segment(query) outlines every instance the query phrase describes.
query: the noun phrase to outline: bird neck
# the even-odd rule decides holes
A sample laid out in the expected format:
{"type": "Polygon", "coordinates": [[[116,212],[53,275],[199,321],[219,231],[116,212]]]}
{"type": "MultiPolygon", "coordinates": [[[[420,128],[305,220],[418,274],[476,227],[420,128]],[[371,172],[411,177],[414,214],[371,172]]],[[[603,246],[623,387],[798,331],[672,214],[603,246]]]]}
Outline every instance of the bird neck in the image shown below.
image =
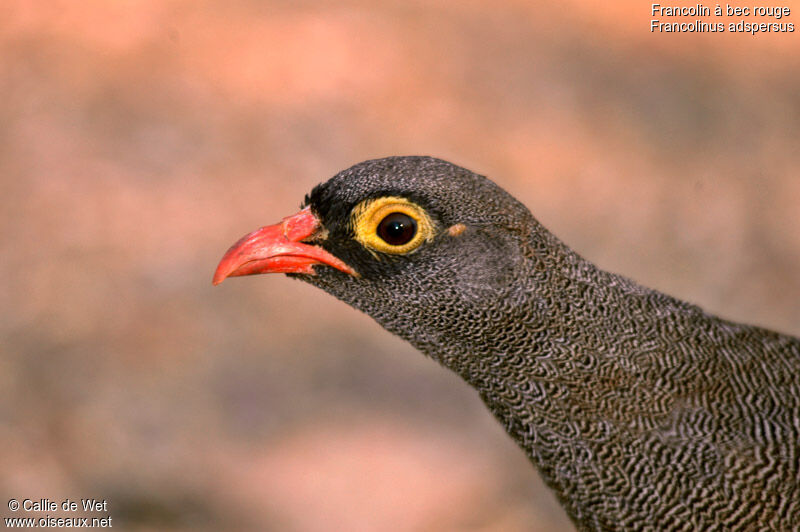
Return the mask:
{"type": "MultiPolygon", "coordinates": [[[[685,333],[687,323],[706,324],[707,316],[698,308],[639,285],[623,277],[604,272],[559,243],[547,243],[548,255],[531,255],[523,280],[512,290],[494,293],[495,299],[485,298],[473,307],[466,305],[459,325],[443,332],[436,343],[417,346],[456,372],[478,391],[483,401],[532,460],[568,509],[570,493],[592,489],[586,482],[613,467],[613,453],[631,448],[641,432],[662,424],[673,409],[677,390],[698,376],[677,377],[665,384],[663,373],[686,364],[692,355],[672,348],[685,333]]],[[[570,508],[572,516],[581,513],[581,508],[570,508]]]]}

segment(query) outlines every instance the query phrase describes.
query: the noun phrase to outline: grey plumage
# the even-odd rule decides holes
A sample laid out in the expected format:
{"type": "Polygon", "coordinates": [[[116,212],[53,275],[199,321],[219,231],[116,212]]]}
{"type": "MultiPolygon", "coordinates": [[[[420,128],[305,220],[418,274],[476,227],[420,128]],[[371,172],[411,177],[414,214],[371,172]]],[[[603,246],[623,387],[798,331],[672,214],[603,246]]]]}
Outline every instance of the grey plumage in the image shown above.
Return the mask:
{"type": "Polygon", "coordinates": [[[575,253],[539,224],[524,206],[488,179],[446,162],[428,157],[394,157],[360,163],[315,188],[305,199],[327,233],[315,243],[357,270],[359,278],[327,266],[316,266],[316,275],[290,274],[319,287],[365,313],[459,375],[477,390],[484,402],[537,467],[580,530],[799,530],[800,518],[800,340],[763,329],[722,320],[691,305],[601,270],[575,253]],[[366,198],[403,197],[423,207],[434,222],[435,236],[411,253],[394,255],[368,250],[355,240],[351,210],[366,198]],[[458,223],[466,227],[458,235],[446,230],[458,223]]]}

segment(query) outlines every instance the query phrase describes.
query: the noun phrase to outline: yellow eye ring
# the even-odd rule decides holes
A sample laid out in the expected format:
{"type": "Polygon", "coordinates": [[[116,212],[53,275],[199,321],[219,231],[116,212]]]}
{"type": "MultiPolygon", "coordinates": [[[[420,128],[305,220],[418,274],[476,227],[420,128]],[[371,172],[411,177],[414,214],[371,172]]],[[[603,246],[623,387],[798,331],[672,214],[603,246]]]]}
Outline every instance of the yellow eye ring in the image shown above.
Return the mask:
{"type": "Polygon", "coordinates": [[[369,249],[391,254],[405,254],[416,250],[423,242],[432,240],[434,235],[434,226],[424,209],[404,198],[396,197],[384,197],[376,199],[364,201],[354,208],[352,212],[352,222],[356,240],[369,249]],[[382,222],[387,222],[392,224],[390,231],[399,231],[397,242],[404,242],[396,245],[389,242],[395,239],[387,238],[386,223],[381,227],[382,222]],[[407,241],[405,237],[410,237],[407,241]]]}

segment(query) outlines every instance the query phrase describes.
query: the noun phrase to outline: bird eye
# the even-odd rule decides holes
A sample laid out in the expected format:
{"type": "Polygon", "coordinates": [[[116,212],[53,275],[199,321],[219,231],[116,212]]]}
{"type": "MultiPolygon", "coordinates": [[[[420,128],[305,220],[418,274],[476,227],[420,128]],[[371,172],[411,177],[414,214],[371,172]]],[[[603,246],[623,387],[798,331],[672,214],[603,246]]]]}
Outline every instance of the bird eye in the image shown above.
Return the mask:
{"type": "Polygon", "coordinates": [[[379,237],[389,244],[395,246],[403,245],[412,240],[417,231],[417,225],[413,218],[402,212],[394,212],[385,217],[379,224],[377,228],[377,233],[379,237]]]}
{"type": "Polygon", "coordinates": [[[396,197],[381,197],[381,198],[365,200],[354,208],[351,214],[351,222],[356,240],[371,251],[377,251],[390,254],[406,254],[414,251],[425,241],[433,240],[434,233],[434,225],[424,209],[418,205],[404,198],[396,197]]]}

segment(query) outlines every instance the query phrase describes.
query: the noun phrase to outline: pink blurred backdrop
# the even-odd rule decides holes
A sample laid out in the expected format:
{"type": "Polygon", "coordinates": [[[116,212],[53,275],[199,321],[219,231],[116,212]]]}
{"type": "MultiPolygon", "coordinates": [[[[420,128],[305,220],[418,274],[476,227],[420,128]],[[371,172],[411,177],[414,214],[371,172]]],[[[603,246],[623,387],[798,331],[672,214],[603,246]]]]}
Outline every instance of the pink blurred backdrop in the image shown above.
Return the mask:
{"type": "Polygon", "coordinates": [[[359,160],[394,154],[431,154],[490,176],[526,203],[542,222],[575,249],[601,266],[696,303],[725,317],[800,334],[800,44],[797,35],[651,34],[649,3],[418,1],[43,1],[5,0],[0,7],[0,275],[0,493],[3,518],[7,499],[106,497],[116,527],[124,530],[437,531],[570,530],[569,523],[526,460],[464,384],[358,313],[312,288],[279,276],[233,280],[213,289],[209,281],[219,256],[243,233],[292,213],[310,187],[359,160]]]}

